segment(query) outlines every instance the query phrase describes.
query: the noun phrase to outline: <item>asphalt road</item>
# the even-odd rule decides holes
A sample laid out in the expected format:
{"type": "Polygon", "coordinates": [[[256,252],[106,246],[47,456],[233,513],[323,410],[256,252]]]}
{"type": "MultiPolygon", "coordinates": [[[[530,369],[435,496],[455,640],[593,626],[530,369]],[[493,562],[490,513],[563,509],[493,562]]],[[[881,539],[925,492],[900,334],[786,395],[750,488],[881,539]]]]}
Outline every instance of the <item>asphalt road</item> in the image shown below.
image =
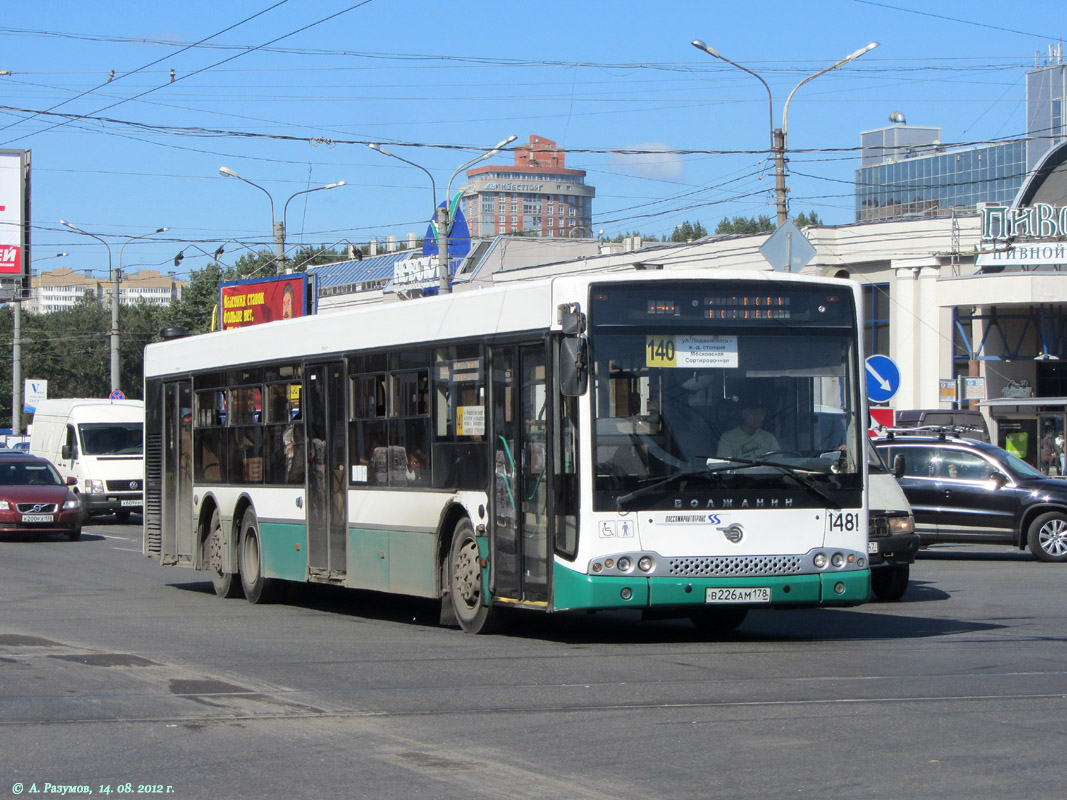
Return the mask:
{"type": "Polygon", "coordinates": [[[140,527],[96,523],[77,541],[0,540],[0,797],[60,792],[58,786],[86,787],[95,794],[166,794],[178,798],[460,798],[571,799],[840,797],[1049,798],[1067,794],[1062,767],[1067,745],[1067,618],[1062,612],[1067,566],[1046,565],[1007,548],[955,547],[923,552],[903,601],[854,609],[753,612],[735,635],[705,642],[686,621],[643,622],[625,614],[535,616],[510,636],[478,637],[436,627],[432,603],[361,592],[299,587],[281,605],[261,606],[215,597],[203,573],[163,568],[140,555],[140,527]]]}

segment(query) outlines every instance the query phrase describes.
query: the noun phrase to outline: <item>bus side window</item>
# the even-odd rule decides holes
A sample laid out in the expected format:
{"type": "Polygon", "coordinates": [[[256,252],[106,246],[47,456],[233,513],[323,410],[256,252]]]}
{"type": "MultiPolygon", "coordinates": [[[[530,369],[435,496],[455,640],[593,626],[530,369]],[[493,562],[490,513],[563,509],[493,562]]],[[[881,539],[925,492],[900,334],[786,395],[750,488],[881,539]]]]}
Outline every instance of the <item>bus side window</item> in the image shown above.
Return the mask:
{"type": "Polygon", "coordinates": [[[216,389],[196,392],[196,427],[194,431],[194,481],[216,483],[222,482],[225,452],[224,439],[225,429],[221,427],[222,419],[219,408],[224,392],[216,389]]]}

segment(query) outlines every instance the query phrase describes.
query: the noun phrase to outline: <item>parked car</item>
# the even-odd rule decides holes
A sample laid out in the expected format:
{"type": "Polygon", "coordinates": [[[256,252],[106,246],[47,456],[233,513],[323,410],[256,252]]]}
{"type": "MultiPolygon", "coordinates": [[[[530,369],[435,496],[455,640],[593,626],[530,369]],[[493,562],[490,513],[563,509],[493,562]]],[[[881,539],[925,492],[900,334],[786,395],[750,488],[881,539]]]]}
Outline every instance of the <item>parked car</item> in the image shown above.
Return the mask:
{"type": "Polygon", "coordinates": [[[17,442],[11,445],[11,449],[16,451],[27,452],[29,451],[29,440],[17,442]]]}
{"type": "Polygon", "coordinates": [[[1030,550],[1041,561],[1067,562],[1067,481],[1049,478],[1023,460],[992,444],[969,439],[944,430],[938,435],[903,435],[893,432],[874,441],[876,447],[887,463],[892,464],[913,511],[916,528],[924,545],[943,542],[1003,543],[1030,550]]]}
{"type": "Polygon", "coordinates": [[[871,569],[871,590],[876,599],[888,602],[899,600],[905,593],[909,582],[910,568],[920,547],[920,537],[915,532],[914,519],[907,499],[895,477],[886,467],[874,446],[868,443],[868,462],[870,482],[869,503],[869,562],[871,569]]]}
{"type": "Polygon", "coordinates": [[[955,430],[960,436],[987,442],[991,441],[985,419],[979,411],[971,409],[898,409],[895,413],[894,425],[898,428],[909,428],[932,429],[949,428],[955,430]]]}
{"type": "Polygon", "coordinates": [[[72,479],[64,480],[48,460],[30,454],[14,453],[0,455],[0,534],[21,533],[46,534],[63,534],[73,541],[80,538],[85,515],[84,509],[78,497],[71,491],[72,479]]]}

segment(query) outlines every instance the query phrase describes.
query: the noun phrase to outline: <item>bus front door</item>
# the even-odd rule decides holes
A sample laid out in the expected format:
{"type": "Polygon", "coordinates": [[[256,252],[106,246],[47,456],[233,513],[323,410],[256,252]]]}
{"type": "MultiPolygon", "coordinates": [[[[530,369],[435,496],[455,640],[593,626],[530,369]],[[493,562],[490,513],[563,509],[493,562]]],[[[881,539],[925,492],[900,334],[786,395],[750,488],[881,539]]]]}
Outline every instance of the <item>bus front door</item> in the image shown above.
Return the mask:
{"type": "Polygon", "coordinates": [[[550,483],[547,427],[549,417],[547,405],[545,347],[539,345],[494,347],[492,359],[492,516],[492,589],[496,597],[535,603],[547,603],[550,538],[548,503],[550,483]]]}
{"type": "Polygon", "coordinates": [[[306,508],[309,574],[312,579],[341,582],[346,575],[347,501],[344,388],[344,368],[341,362],[307,365],[301,409],[306,427],[306,508]]]}

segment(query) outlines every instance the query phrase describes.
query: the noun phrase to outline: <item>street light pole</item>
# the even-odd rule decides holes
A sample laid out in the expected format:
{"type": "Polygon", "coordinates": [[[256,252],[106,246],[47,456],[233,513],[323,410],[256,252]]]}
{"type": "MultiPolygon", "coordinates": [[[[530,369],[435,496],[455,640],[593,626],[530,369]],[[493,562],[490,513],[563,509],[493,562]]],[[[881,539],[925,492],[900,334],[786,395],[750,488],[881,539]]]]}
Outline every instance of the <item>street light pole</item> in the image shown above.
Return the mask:
{"type": "Polygon", "coordinates": [[[368,144],[371,149],[420,169],[429,176],[433,195],[433,203],[438,243],[438,278],[439,292],[443,294],[451,292],[451,278],[448,252],[450,219],[450,192],[452,180],[463,170],[482,160],[488,159],[500,152],[503,148],[517,139],[516,135],[510,135],[492,148],[463,164],[452,173],[447,185],[443,206],[437,206],[436,189],[432,174],[425,168],[420,165],[392,153],[376,142],[368,144]]]}
{"type": "Polygon", "coordinates": [[[326,185],[310,189],[299,191],[293,194],[288,198],[283,206],[283,215],[280,225],[276,231],[276,245],[280,247],[280,251],[282,254],[282,260],[283,269],[285,269],[284,245],[286,230],[287,208],[290,201],[298,196],[320,191],[341,187],[345,185],[345,181],[341,180],[326,185]]]}
{"type": "MultiPolygon", "coordinates": [[[[12,434],[19,437],[22,433],[23,396],[22,391],[22,355],[21,346],[23,342],[21,335],[21,309],[25,288],[24,279],[21,275],[16,282],[17,286],[15,295],[12,299],[13,309],[12,394],[12,434]]],[[[68,252],[61,252],[53,256],[47,256],[36,260],[41,261],[53,258],[67,257],[68,252]]],[[[31,274],[28,268],[27,275],[31,274]]]]}
{"type": "Polygon", "coordinates": [[[285,266],[285,214],[289,201],[299,195],[321,190],[330,189],[345,185],[345,181],[343,180],[323,186],[297,192],[289,197],[283,207],[283,217],[281,221],[276,221],[274,203],[273,198],[269,191],[260,185],[242,177],[233,170],[225,166],[220,166],[219,173],[225,177],[233,177],[254,187],[266,194],[270,203],[272,221],[271,226],[275,247],[275,259],[284,272],[285,266]]]}
{"type": "Polygon", "coordinates": [[[788,221],[787,194],[785,175],[785,155],[787,148],[787,121],[789,104],[797,90],[809,81],[856,59],[878,46],[878,42],[872,42],[841,59],[832,65],[807,77],[795,86],[788,96],[783,109],[782,124],[780,128],[775,128],[773,120],[773,97],[769,86],[763,78],[753,71],[723,56],[716,50],[700,40],[694,40],[690,43],[698,49],[753,76],[761,82],[767,92],[770,121],[771,141],[771,150],[774,159],[775,173],[776,214],[778,227],[788,221]]]}
{"type": "Polygon", "coordinates": [[[113,279],[112,318],[110,335],[111,341],[111,372],[110,379],[112,392],[118,389],[119,382],[117,365],[118,333],[118,318],[116,305],[117,301],[117,277],[113,268],[111,248],[105,239],[95,234],[83,230],[68,221],[60,220],[61,224],[81,234],[95,239],[103,244],[107,250],[108,256],[108,275],[113,279]]]}
{"type": "Polygon", "coordinates": [[[222,176],[235,178],[262,191],[268,198],[270,204],[271,216],[271,228],[275,243],[275,257],[278,262],[284,266],[284,233],[279,231],[275,216],[273,197],[268,190],[258,184],[242,177],[233,170],[225,166],[220,166],[219,172],[222,176]]]}
{"type": "Polygon", "coordinates": [[[111,374],[111,389],[113,393],[121,390],[120,354],[119,341],[119,325],[120,289],[123,251],[131,241],[164,232],[168,229],[163,227],[152,231],[128,238],[120,248],[119,255],[118,268],[112,273],[111,324],[110,370],[111,374]]]}

